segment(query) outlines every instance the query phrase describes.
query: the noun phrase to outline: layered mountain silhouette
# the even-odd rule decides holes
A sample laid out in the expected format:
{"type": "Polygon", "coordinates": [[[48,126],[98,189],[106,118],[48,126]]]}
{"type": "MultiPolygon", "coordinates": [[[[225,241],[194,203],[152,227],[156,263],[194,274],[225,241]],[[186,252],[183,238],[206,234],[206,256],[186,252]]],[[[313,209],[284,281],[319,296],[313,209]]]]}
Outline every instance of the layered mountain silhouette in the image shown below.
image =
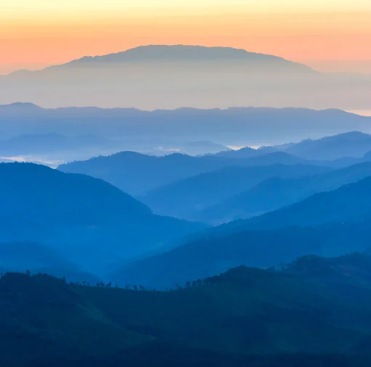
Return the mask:
{"type": "Polygon", "coordinates": [[[371,177],[367,177],[357,182],[345,185],[333,191],[323,192],[315,194],[295,204],[245,220],[238,220],[212,228],[201,234],[193,237],[197,239],[212,237],[224,236],[246,230],[257,230],[276,229],[291,226],[312,227],[326,224],[341,223],[356,223],[371,219],[370,200],[371,202],[371,177]]]}
{"type": "Polygon", "coordinates": [[[290,206],[246,220],[239,220],[215,227],[194,236],[185,237],[182,241],[174,243],[168,251],[131,264],[124,264],[117,278],[125,281],[136,279],[139,283],[155,285],[168,286],[174,282],[183,282],[196,277],[212,275],[238,265],[247,265],[264,267],[275,266],[282,262],[290,261],[301,255],[314,253],[326,255],[347,253],[358,249],[364,251],[369,247],[369,228],[371,217],[371,176],[358,182],[342,186],[336,190],[313,195],[306,199],[290,206]],[[167,274],[173,274],[170,279],[167,274]]]}
{"type": "Polygon", "coordinates": [[[154,142],[148,142],[141,145],[137,145],[129,140],[121,139],[116,140],[92,134],[74,136],[70,136],[54,133],[48,133],[46,134],[27,134],[14,136],[0,141],[0,156],[16,158],[17,157],[30,160],[44,159],[46,163],[60,160],[61,163],[78,159],[88,159],[93,156],[102,155],[107,155],[121,151],[126,147],[132,147],[138,151],[144,151],[154,155],[162,155],[174,153],[180,153],[192,155],[196,155],[211,154],[223,151],[228,151],[228,148],[222,145],[207,141],[169,142],[158,142],[158,146],[154,145],[154,142]]]}
{"type": "Polygon", "coordinates": [[[1,227],[0,242],[30,241],[48,244],[59,250],[62,255],[98,274],[97,263],[105,267],[109,262],[145,253],[159,247],[174,238],[201,229],[203,225],[153,215],[149,208],[106,182],[85,175],[67,174],[40,165],[16,163],[0,164],[0,193],[2,205],[0,209],[1,227]]]}
{"type": "MultiPolygon", "coordinates": [[[[328,171],[328,168],[297,164],[287,165],[278,164],[272,165],[256,165],[258,158],[242,162],[233,162],[247,165],[252,164],[252,167],[232,166],[184,179],[158,188],[138,198],[158,214],[167,215],[183,218],[192,218],[198,212],[208,207],[218,203],[230,197],[252,188],[261,182],[269,178],[277,177],[284,178],[296,178],[306,176],[310,176],[319,173],[328,171]]],[[[272,161],[275,164],[275,152],[266,156],[260,156],[261,164],[272,161]]],[[[292,157],[292,163],[296,162],[295,157],[292,157]]],[[[287,155],[290,159],[284,161],[291,161],[291,157],[287,155]]],[[[279,155],[278,160],[281,156],[280,152],[279,155]]]]}
{"type": "MultiPolygon", "coordinates": [[[[32,365],[43,366],[51,363],[57,366],[98,366],[104,360],[104,365],[115,366],[120,360],[132,365],[171,365],[167,359],[176,351],[178,357],[184,354],[188,365],[214,365],[217,352],[223,364],[241,366],[268,366],[280,357],[273,354],[289,353],[282,366],[289,366],[288,361],[296,361],[293,366],[302,365],[301,359],[309,366],[322,366],[318,361],[325,360],[331,364],[326,354],[342,353],[350,355],[367,353],[371,327],[370,308],[370,273],[371,263],[368,255],[354,254],[334,259],[327,259],[311,256],[302,258],[286,267],[283,271],[268,271],[242,267],[238,267],[221,275],[191,282],[185,288],[168,292],[142,291],[65,284],[62,280],[44,275],[30,275],[11,273],[4,275],[0,281],[1,302],[0,307],[1,320],[0,339],[4,348],[0,358],[2,364],[32,365]],[[265,354],[271,357],[247,357],[251,354],[265,354]],[[304,355],[300,358],[300,353],[312,353],[318,357],[304,355]],[[13,353],[17,350],[23,353],[13,353]]],[[[342,365],[348,366],[345,362],[348,357],[342,357],[342,365]]]]}
{"type": "Polygon", "coordinates": [[[345,157],[356,157],[360,158],[370,151],[371,151],[371,135],[358,132],[351,132],[315,140],[305,140],[299,143],[291,145],[285,150],[286,152],[305,159],[333,160],[345,157]]]}
{"type": "Polygon", "coordinates": [[[161,157],[150,156],[133,152],[122,152],[110,156],[93,158],[86,161],[79,161],[58,166],[58,169],[64,172],[77,173],[83,173],[95,177],[103,179],[108,182],[133,195],[137,195],[165,184],[184,178],[223,167],[229,165],[226,160],[217,158],[212,156],[198,157],[193,157],[181,154],[172,154],[167,156],[161,157]]]}
{"type": "Polygon", "coordinates": [[[371,87],[369,77],[362,75],[336,74],[328,74],[316,72],[304,65],[299,64],[274,56],[254,53],[227,47],[209,47],[174,45],[175,46],[151,45],[103,56],[81,58],[63,65],[53,66],[40,71],[21,71],[13,73],[0,79],[0,102],[5,103],[28,101],[47,107],[84,106],[117,107],[134,107],[142,109],[177,108],[186,106],[201,108],[226,108],[232,106],[245,106],[247,100],[250,105],[261,106],[283,107],[287,106],[317,108],[366,109],[370,108],[367,97],[371,87]]]}
{"type": "Polygon", "coordinates": [[[343,185],[358,181],[366,177],[371,176],[371,162],[366,162],[344,168],[306,177],[294,179],[282,179],[277,176],[273,178],[263,181],[254,187],[234,196],[228,198],[197,213],[193,212],[193,218],[197,218],[206,222],[220,223],[238,219],[251,217],[289,205],[304,199],[309,196],[316,193],[333,190],[343,185]]]}
{"type": "Polygon", "coordinates": [[[103,109],[94,107],[84,108],[68,108],[46,109],[30,104],[15,103],[11,105],[0,105],[0,132],[3,140],[21,135],[44,135],[52,133],[71,137],[93,135],[112,140],[121,140],[124,150],[137,150],[143,152],[149,152],[154,148],[163,146],[173,148],[189,142],[203,140],[230,146],[242,146],[251,145],[255,146],[280,144],[292,141],[300,141],[305,138],[316,139],[322,137],[357,130],[371,133],[370,118],[353,114],[338,110],[327,110],[319,111],[304,109],[284,108],[280,109],[268,108],[236,108],[203,110],[188,108],[173,110],[142,111],[134,109],[115,108],[111,109],[103,109]],[[284,137],[281,131],[285,131],[284,137]]]}
{"type": "Polygon", "coordinates": [[[79,267],[70,261],[67,260],[63,255],[53,248],[39,243],[21,242],[13,242],[11,243],[0,243],[0,270],[2,273],[9,272],[22,272],[29,271],[33,273],[47,273],[57,277],[64,278],[69,281],[90,282],[95,283],[99,281],[99,278],[90,273],[81,271],[79,267]]]}
{"type": "Polygon", "coordinates": [[[289,227],[273,230],[251,230],[237,231],[217,236],[208,236],[198,240],[194,240],[157,255],[119,265],[113,272],[112,279],[120,285],[137,283],[149,287],[154,287],[162,289],[174,287],[178,284],[184,284],[190,280],[215,275],[234,267],[242,265],[262,268],[279,267],[294,260],[300,256],[314,254],[325,256],[337,256],[356,251],[370,251],[371,234],[369,230],[370,221],[358,224],[330,224],[311,228],[289,227]]]}
{"type": "Polygon", "coordinates": [[[236,150],[228,150],[217,153],[216,156],[228,158],[251,158],[275,152],[285,152],[300,158],[310,160],[317,160],[334,161],[352,157],[360,159],[371,150],[371,135],[356,131],[352,131],[332,136],[328,136],[317,139],[309,139],[303,140],[297,143],[291,143],[269,146],[263,146],[257,149],[246,147],[236,150]]]}
{"type": "Polygon", "coordinates": [[[240,224],[244,228],[252,228],[256,229],[263,228],[277,228],[294,225],[305,226],[314,226],[328,223],[345,222],[356,222],[371,219],[371,177],[368,177],[358,182],[342,186],[336,190],[322,193],[316,194],[300,202],[279,210],[256,217],[240,223],[236,222],[237,228],[240,224]]]}
{"type": "MultiPolygon", "coordinates": [[[[318,168],[309,168],[309,172],[318,172],[326,170],[326,166],[327,162],[305,160],[294,156],[284,152],[277,152],[269,153],[256,157],[244,159],[233,159],[210,155],[193,157],[181,154],[172,154],[161,157],[150,156],[132,152],[122,152],[109,156],[96,157],[85,161],[78,161],[61,165],[57,168],[64,172],[89,174],[94,177],[103,179],[108,182],[133,195],[142,195],[149,191],[164,185],[171,184],[177,185],[176,181],[223,168],[234,166],[244,167],[265,166],[278,164],[285,165],[298,165],[296,164],[319,166],[318,168]]],[[[227,179],[228,171],[223,175],[223,170],[220,175],[227,179]]],[[[182,183],[178,183],[184,187],[188,182],[182,183]]],[[[204,176],[200,178],[202,182],[204,176]]],[[[165,191],[166,187],[161,190],[165,191]]]]}
{"type": "Polygon", "coordinates": [[[191,155],[199,155],[214,154],[219,152],[231,150],[225,146],[221,144],[214,143],[209,141],[202,141],[180,142],[173,141],[171,142],[165,142],[160,146],[156,147],[157,153],[172,153],[176,152],[191,155]]]}
{"type": "Polygon", "coordinates": [[[84,57],[66,64],[58,66],[50,67],[47,69],[65,67],[84,66],[109,63],[115,64],[138,63],[163,63],[175,61],[180,63],[197,62],[220,63],[229,62],[241,62],[251,66],[259,70],[266,67],[270,67],[285,71],[284,70],[306,72],[314,72],[309,67],[283,59],[283,58],[270,55],[256,53],[229,47],[210,47],[198,46],[176,45],[151,45],[147,46],[141,46],[122,52],[107,55],[91,57],[84,57]]]}
{"type": "Polygon", "coordinates": [[[119,143],[113,141],[109,139],[101,137],[95,135],[67,136],[55,133],[50,133],[48,134],[32,134],[20,135],[0,141],[0,155],[5,157],[26,156],[46,157],[50,159],[57,157],[66,159],[74,153],[77,157],[90,157],[91,154],[96,154],[96,152],[107,152],[107,154],[119,148],[119,143]]]}

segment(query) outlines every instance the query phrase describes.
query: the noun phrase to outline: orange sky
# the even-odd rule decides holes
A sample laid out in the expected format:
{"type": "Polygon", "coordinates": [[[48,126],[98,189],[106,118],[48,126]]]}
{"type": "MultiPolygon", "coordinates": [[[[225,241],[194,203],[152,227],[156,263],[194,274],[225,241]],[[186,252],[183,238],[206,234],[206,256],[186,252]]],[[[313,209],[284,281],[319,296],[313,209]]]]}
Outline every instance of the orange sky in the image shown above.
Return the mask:
{"type": "Polygon", "coordinates": [[[5,5],[0,5],[0,74],[23,68],[35,69],[51,64],[61,63],[87,55],[97,55],[120,51],[140,45],[151,44],[196,44],[210,46],[228,46],[242,48],[251,51],[272,54],[308,64],[319,70],[371,72],[371,2],[363,0],[324,0],[263,0],[257,1],[243,0],[177,0],[176,5],[171,0],[137,0],[134,8],[127,0],[52,0],[14,0],[5,5]]]}

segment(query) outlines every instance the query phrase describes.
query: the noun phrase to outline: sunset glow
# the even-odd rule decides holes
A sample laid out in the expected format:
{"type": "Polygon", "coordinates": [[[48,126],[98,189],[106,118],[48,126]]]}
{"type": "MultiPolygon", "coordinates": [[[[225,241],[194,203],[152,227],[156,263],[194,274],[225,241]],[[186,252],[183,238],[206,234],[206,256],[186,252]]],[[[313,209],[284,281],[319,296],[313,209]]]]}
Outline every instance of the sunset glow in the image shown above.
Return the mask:
{"type": "Polygon", "coordinates": [[[63,63],[87,55],[98,55],[122,51],[139,45],[156,44],[195,44],[209,46],[228,46],[242,48],[251,51],[277,55],[292,60],[308,64],[319,70],[371,72],[371,2],[362,0],[350,1],[268,0],[257,1],[193,0],[172,2],[164,0],[160,1],[139,0],[133,5],[132,1],[64,0],[49,1],[37,0],[14,0],[0,5],[0,73],[6,73],[22,68],[36,69],[51,64],[63,63]]]}

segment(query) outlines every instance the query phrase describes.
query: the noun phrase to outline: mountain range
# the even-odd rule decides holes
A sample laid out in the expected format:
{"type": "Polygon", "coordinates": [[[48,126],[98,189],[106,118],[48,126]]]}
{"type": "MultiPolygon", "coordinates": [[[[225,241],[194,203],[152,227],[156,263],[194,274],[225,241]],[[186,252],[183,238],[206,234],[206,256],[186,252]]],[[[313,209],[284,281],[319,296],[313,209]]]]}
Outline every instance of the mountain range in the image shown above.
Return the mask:
{"type": "Polygon", "coordinates": [[[136,281],[149,286],[169,286],[177,282],[181,283],[193,278],[208,276],[226,270],[231,267],[241,265],[267,267],[290,261],[303,254],[339,255],[357,250],[364,251],[369,248],[370,240],[369,224],[371,219],[371,177],[367,177],[357,182],[342,186],[336,190],[315,194],[295,204],[249,219],[233,221],[184,238],[179,242],[177,241],[163,253],[123,264],[117,267],[115,280],[121,283],[136,281]]]}
{"type": "Polygon", "coordinates": [[[89,56],[36,71],[20,70],[0,78],[0,367],[174,367],[370,367],[371,355],[371,118],[345,111],[371,110],[371,75],[320,72],[283,58],[227,47],[148,45],[109,55],[89,56]]]}
{"type": "Polygon", "coordinates": [[[239,267],[220,275],[190,282],[185,288],[166,292],[150,291],[142,288],[126,289],[113,288],[109,285],[87,286],[68,284],[63,280],[41,274],[37,275],[9,273],[0,278],[0,338],[3,348],[0,358],[1,365],[34,366],[96,366],[102,365],[115,366],[124,361],[129,366],[174,366],[174,357],[185,356],[182,366],[197,365],[268,366],[307,366],[367,366],[371,326],[370,300],[371,262],[369,255],[353,254],[342,257],[329,259],[310,256],[301,258],[279,271],[273,271],[239,267]],[[336,358],[336,353],[343,354],[340,365],[336,358]]]}
{"type": "Polygon", "coordinates": [[[325,158],[328,160],[334,160],[346,157],[354,157],[361,158],[367,153],[371,151],[371,135],[354,131],[333,136],[321,138],[316,140],[308,139],[298,143],[289,145],[284,151],[286,152],[305,159],[320,160],[325,158]]]}
{"type": "Polygon", "coordinates": [[[321,160],[334,161],[343,159],[347,157],[361,158],[366,154],[371,151],[371,135],[357,131],[352,131],[316,139],[306,139],[295,143],[291,143],[269,146],[262,146],[257,149],[252,148],[248,146],[235,150],[228,150],[216,153],[216,156],[227,158],[238,158],[240,159],[257,157],[268,153],[279,152],[285,152],[300,158],[310,160],[321,160]]]}
{"type": "Polygon", "coordinates": [[[236,108],[203,110],[190,108],[184,108],[173,110],[165,110],[145,111],[119,108],[107,109],[93,107],[85,108],[68,108],[44,109],[30,103],[16,103],[9,105],[0,105],[0,132],[3,140],[21,135],[33,135],[58,134],[72,137],[76,136],[93,135],[112,140],[119,140],[125,150],[138,150],[142,152],[150,151],[155,147],[180,145],[191,141],[210,141],[227,146],[255,146],[274,145],[299,141],[308,138],[316,139],[322,137],[356,130],[371,133],[370,118],[338,110],[324,110],[320,111],[297,108],[236,108]]]}
{"type": "MultiPolygon", "coordinates": [[[[199,212],[230,197],[250,189],[265,180],[271,178],[295,178],[309,176],[328,171],[328,167],[321,167],[299,164],[286,165],[282,164],[264,165],[256,165],[253,163],[252,167],[234,166],[230,166],[177,181],[157,188],[137,198],[147,205],[156,213],[163,215],[168,215],[180,218],[192,218],[199,212]]],[[[262,163],[270,161],[275,162],[270,153],[268,157],[264,156],[262,163]]],[[[237,163],[248,165],[249,160],[243,161],[237,163]]],[[[252,158],[255,163],[258,158],[252,158]]],[[[292,162],[295,163],[295,157],[292,162]]]]}
{"type": "Polygon", "coordinates": [[[351,110],[358,109],[370,109],[368,98],[371,86],[371,82],[368,76],[355,74],[323,73],[317,72],[304,65],[295,63],[272,55],[257,54],[243,50],[225,47],[175,46],[151,45],[128,50],[123,52],[95,57],[86,57],[61,65],[52,66],[40,71],[31,71],[22,70],[0,78],[0,103],[12,103],[22,101],[35,103],[45,107],[88,106],[111,107],[132,107],[149,110],[158,109],[171,109],[183,107],[210,108],[223,108],[251,105],[258,107],[268,106],[277,107],[338,108],[351,110]]]}
{"type": "Polygon", "coordinates": [[[82,270],[97,273],[112,262],[140,255],[158,248],[176,238],[205,228],[204,225],[153,215],[148,207],[108,183],[85,175],[67,174],[40,165],[20,163],[0,163],[0,195],[2,204],[0,210],[0,242],[35,242],[50,245],[67,259],[79,265],[82,270]]]}
{"type": "Polygon", "coordinates": [[[290,179],[288,178],[283,179],[277,176],[263,181],[259,183],[255,186],[240,193],[221,200],[216,205],[211,205],[205,209],[192,212],[193,218],[204,222],[219,223],[227,222],[236,219],[246,218],[262,214],[266,212],[275,210],[302,200],[316,193],[333,190],[338,188],[343,185],[356,182],[371,175],[371,162],[369,161],[347,167],[318,174],[310,174],[306,177],[290,179]]]}

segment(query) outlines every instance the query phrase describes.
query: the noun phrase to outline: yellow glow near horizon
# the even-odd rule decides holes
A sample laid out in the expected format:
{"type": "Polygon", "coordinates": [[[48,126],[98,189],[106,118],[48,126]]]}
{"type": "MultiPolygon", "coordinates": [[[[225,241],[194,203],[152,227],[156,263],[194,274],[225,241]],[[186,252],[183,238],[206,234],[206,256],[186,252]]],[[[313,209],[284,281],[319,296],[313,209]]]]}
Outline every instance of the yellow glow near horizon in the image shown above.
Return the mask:
{"type": "Polygon", "coordinates": [[[309,11],[327,11],[362,10],[371,9],[371,3],[367,0],[356,0],[352,1],[346,0],[261,0],[175,0],[137,0],[134,2],[131,0],[52,0],[11,0],[13,1],[1,4],[1,10],[10,13],[21,10],[26,11],[35,10],[41,13],[45,13],[56,10],[65,10],[72,13],[80,10],[87,11],[132,10],[171,9],[170,10],[180,9],[182,11],[186,8],[196,11],[201,8],[207,8],[212,9],[223,8],[224,10],[237,7],[250,11],[263,12],[275,12],[296,10],[309,11]]]}
{"type": "Polygon", "coordinates": [[[252,51],[273,54],[297,61],[311,63],[321,69],[321,61],[327,64],[326,68],[331,70],[331,61],[337,62],[334,71],[338,68],[346,70],[354,68],[357,72],[362,62],[362,70],[371,72],[371,1],[361,0],[206,0],[114,0],[0,0],[0,73],[17,69],[22,65],[31,67],[64,62],[87,55],[95,55],[117,52],[140,45],[153,44],[198,44],[208,46],[228,46],[242,48],[252,51]]]}

